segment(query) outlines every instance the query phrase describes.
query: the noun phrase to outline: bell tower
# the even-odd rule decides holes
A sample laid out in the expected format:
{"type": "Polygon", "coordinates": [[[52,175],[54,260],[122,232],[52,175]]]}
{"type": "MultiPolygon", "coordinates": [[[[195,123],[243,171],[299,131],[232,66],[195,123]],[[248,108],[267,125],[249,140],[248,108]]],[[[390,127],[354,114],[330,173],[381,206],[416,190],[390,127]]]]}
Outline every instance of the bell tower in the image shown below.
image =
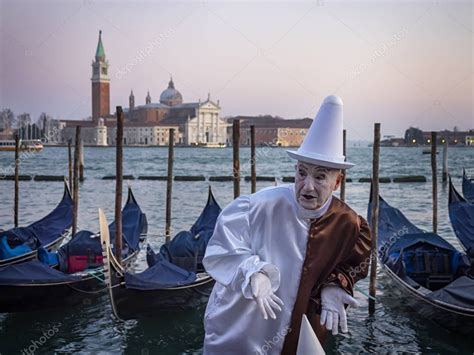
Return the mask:
{"type": "Polygon", "coordinates": [[[92,76],[91,80],[92,84],[92,118],[104,117],[110,115],[110,80],[108,74],[109,63],[106,59],[105,53],[102,42],[101,35],[102,31],[99,31],[99,37],[95,57],[95,61],[92,62],[92,76]]]}
{"type": "Polygon", "coordinates": [[[135,107],[134,102],[135,104],[135,98],[133,92],[133,90],[132,90],[129,97],[129,109],[131,110],[135,107]]]}

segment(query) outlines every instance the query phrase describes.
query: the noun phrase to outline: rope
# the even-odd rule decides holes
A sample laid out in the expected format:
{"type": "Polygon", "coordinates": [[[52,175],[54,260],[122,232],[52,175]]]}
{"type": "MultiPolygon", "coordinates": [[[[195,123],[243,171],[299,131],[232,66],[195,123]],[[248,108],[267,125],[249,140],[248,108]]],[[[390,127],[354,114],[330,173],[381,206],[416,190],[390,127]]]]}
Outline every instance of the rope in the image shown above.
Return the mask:
{"type": "MultiPolygon", "coordinates": [[[[100,283],[105,285],[105,276],[103,272],[103,268],[98,269],[90,271],[86,271],[85,274],[94,278],[100,282],[100,283]],[[99,276],[99,275],[104,276],[104,279],[99,276]]],[[[68,284],[68,287],[78,292],[89,294],[96,294],[101,292],[107,288],[108,287],[105,287],[95,291],[90,291],[82,290],[73,286],[70,284],[68,284]]]]}
{"type": "Polygon", "coordinates": [[[358,286],[354,286],[354,289],[358,291],[368,298],[374,301],[376,301],[375,297],[371,296],[364,291],[359,287],[358,286]]]}
{"type": "Polygon", "coordinates": [[[90,275],[96,279],[100,281],[100,282],[105,284],[105,276],[103,272],[103,271],[97,275],[93,272],[88,275],[90,275]],[[103,280],[100,276],[99,276],[98,275],[104,276],[103,280]]]}

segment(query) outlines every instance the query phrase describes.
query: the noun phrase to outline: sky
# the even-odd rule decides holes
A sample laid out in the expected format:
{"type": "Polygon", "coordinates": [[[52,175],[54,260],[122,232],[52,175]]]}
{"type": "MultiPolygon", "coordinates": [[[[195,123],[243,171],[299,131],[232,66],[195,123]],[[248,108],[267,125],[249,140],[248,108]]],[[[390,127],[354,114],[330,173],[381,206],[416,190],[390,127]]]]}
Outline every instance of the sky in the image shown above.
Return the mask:
{"type": "Polygon", "coordinates": [[[349,140],[372,140],[374,122],[380,122],[382,135],[402,136],[410,125],[426,130],[453,129],[454,125],[463,130],[474,128],[473,59],[474,38],[473,31],[474,2],[431,1],[310,1],[248,2],[206,1],[97,1],[0,0],[0,109],[9,108],[17,114],[28,111],[35,121],[42,111],[61,119],[81,119],[91,116],[91,69],[100,29],[109,66],[112,114],[118,105],[128,108],[128,96],[133,88],[136,105],[144,104],[148,89],[154,102],[158,102],[160,93],[166,88],[171,75],[185,102],[195,102],[210,95],[212,100],[221,102],[221,116],[272,114],[287,118],[314,117],[323,99],[330,94],[339,95],[344,102],[344,123],[349,140]]]}

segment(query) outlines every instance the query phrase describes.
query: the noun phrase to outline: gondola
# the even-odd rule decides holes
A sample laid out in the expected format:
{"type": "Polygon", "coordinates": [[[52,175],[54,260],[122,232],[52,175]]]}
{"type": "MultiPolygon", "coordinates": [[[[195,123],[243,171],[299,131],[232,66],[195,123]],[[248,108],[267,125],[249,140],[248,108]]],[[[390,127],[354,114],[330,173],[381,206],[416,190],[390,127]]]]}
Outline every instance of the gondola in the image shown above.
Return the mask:
{"type": "MultiPolygon", "coordinates": [[[[474,280],[470,272],[470,263],[466,255],[456,250],[452,245],[436,234],[424,231],[414,225],[403,215],[401,211],[389,205],[383,198],[379,196],[378,239],[378,247],[379,261],[383,271],[387,275],[388,286],[395,296],[399,296],[403,303],[410,307],[423,317],[430,320],[451,331],[463,334],[474,334],[474,280]]],[[[368,221],[371,221],[371,209],[372,201],[369,205],[368,221]]]]}
{"type": "MultiPolygon", "coordinates": [[[[29,311],[75,305],[84,302],[89,302],[106,289],[103,275],[102,248],[99,236],[89,231],[80,231],[73,236],[70,241],[61,247],[57,253],[49,253],[42,249],[39,254],[39,259],[0,268],[0,313],[29,311]]],[[[127,201],[122,211],[122,226],[123,242],[122,255],[124,256],[123,267],[128,266],[139,253],[140,240],[147,231],[147,220],[136,201],[130,188],[129,188],[127,201]]],[[[115,235],[115,221],[108,226],[111,235],[115,235]]]]}
{"type": "Polygon", "coordinates": [[[449,215],[454,231],[464,250],[471,260],[471,262],[474,262],[474,204],[469,202],[458,193],[452,183],[451,179],[449,179],[449,204],[448,202],[449,215]]]}
{"type": "Polygon", "coordinates": [[[463,194],[466,200],[467,200],[472,203],[474,203],[474,180],[468,178],[465,169],[463,169],[462,189],[463,194]]]}
{"type": "Polygon", "coordinates": [[[25,227],[19,227],[4,231],[0,231],[0,267],[30,260],[37,258],[37,251],[40,247],[49,251],[56,250],[66,237],[70,236],[70,229],[72,225],[73,211],[73,203],[70,192],[65,182],[63,197],[57,206],[47,215],[41,219],[25,227]]]}
{"type": "Polygon", "coordinates": [[[104,264],[105,276],[114,315],[120,319],[131,319],[151,317],[157,317],[164,312],[191,309],[199,309],[206,305],[215,281],[205,272],[202,261],[208,241],[212,235],[218,216],[221,210],[209,187],[208,201],[200,216],[189,230],[180,232],[169,242],[162,246],[159,253],[155,254],[152,249],[148,246],[147,255],[148,268],[144,271],[136,274],[125,271],[118,263],[111,250],[107,236],[105,216],[100,217],[101,223],[101,236],[104,253],[104,264]]]}

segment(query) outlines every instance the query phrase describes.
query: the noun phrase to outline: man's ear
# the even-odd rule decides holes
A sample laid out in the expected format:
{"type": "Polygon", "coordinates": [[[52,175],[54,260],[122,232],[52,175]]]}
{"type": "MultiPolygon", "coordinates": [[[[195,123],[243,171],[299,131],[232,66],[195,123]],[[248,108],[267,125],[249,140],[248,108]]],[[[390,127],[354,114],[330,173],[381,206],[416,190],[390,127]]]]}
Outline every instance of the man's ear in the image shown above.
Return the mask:
{"type": "Polygon", "coordinates": [[[334,187],[333,191],[335,191],[339,188],[342,181],[343,175],[342,169],[341,171],[340,169],[337,175],[336,182],[336,183],[334,187]]]}

